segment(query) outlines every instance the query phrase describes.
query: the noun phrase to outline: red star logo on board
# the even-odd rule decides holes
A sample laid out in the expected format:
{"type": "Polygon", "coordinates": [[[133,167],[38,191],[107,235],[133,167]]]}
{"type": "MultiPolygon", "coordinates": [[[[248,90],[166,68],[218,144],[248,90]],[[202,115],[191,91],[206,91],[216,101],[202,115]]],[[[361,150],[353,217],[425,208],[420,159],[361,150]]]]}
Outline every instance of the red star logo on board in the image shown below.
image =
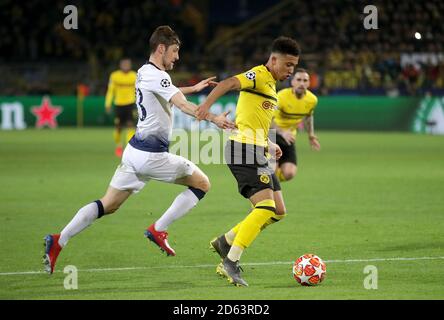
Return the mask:
{"type": "Polygon", "coordinates": [[[56,128],[58,125],[56,118],[63,110],[61,106],[52,106],[51,99],[47,96],[43,96],[42,102],[40,106],[35,106],[31,108],[31,112],[37,117],[36,124],[36,128],[41,128],[47,125],[51,128],[56,128]]]}

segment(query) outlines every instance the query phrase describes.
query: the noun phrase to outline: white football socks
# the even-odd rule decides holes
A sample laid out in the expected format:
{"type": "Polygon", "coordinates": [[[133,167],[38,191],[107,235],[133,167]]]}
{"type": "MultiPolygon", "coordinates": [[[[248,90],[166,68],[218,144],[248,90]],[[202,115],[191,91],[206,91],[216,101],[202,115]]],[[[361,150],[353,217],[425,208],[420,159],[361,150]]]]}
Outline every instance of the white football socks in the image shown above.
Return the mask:
{"type": "MultiPolygon", "coordinates": [[[[92,224],[93,221],[99,217],[99,210],[100,210],[98,202],[93,202],[81,208],[70,222],[62,231],[59,240],[59,244],[62,248],[66,245],[70,238],[71,238],[92,224]]],[[[103,207],[101,209],[103,212],[103,207]]],[[[102,205],[100,202],[100,206],[102,205]]]]}
{"type": "Polygon", "coordinates": [[[188,212],[199,202],[199,198],[189,188],[176,197],[172,204],[165,212],[155,223],[154,227],[156,231],[165,231],[171,223],[185,215],[188,212]]]}
{"type": "Polygon", "coordinates": [[[233,245],[230,250],[228,254],[227,253],[227,258],[232,261],[235,262],[240,260],[242,254],[244,249],[235,245],[233,245]]]}

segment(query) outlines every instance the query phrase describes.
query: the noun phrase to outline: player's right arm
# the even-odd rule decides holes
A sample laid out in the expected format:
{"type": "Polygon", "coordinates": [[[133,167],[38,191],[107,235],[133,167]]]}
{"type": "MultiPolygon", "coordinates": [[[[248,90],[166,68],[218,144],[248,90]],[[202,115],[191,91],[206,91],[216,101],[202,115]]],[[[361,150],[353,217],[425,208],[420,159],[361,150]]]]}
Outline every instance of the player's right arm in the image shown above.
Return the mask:
{"type": "MultiPolygon", "coordinates": [[[[181,91],[180,91],[175,94],[171,98],[170,102],[180,109],[183,112],[196,118],[196,114],[198,107],[193,103],[189,102],[181,91]]],[[[205,120],[212,122],[222,129],[234,129],[235,125],[233,122],[226,118],[230,111],[227,111],[217,115],[210,113],[208,113],[205,120]]]]}
{"type": "Polygon", "coordinates": [[[241,90],[241,83],[237,77],[231,77],[218,83],[216,87],[209,94],[204,102],[200,104],[196,113],[196,118],[199,120],[203,120],[207,118],[209,113],[208,111],[210,108],[217,100],[219,98],[228,92],[234,90],[241,90]]]}
{"type": "Polygon", "coordinates": [[[271,129],[275,129],[278,134],[283,137],[283,138],[288,145],[291,145],[291,143],[295,142],[295,135],[290,131],[292,130],[287,130],[280,128],[273,120],[270,127],[271,129]]]}
{"type": "Polygon", "coordinates": [[[107,113],[110,113],[111,111],[111,107],[114,96],[115,86],[113,80],[113,74],[111,74],[109,80],[108,86],[106,94],[105,103],[105,109],[107,113]]]}

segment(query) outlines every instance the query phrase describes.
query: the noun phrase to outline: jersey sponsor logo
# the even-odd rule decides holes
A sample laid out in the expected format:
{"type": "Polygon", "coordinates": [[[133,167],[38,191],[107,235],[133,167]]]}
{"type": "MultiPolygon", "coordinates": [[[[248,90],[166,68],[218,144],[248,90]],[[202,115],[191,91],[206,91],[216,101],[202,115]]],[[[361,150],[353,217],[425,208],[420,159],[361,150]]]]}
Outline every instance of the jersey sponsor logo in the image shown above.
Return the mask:
{"type": "Polygon", "coordinates": [[[245,73],[246,78],[250,80],[255,80],[256,77],[256,73],[253,71],[249,71],[245,73]]]}
{"type": "Polygon", "coordinates": [[[169,87],[171,84],[169,80],[167,79],[162,79],[160,83],[163,88],[169,87]]]}
{"type": "Polygon", "coordinates": [[[276,107],[269,101],[265,101],[262,103],[262,107],[266,110],[270,109],[274,109],[276,107]]]}

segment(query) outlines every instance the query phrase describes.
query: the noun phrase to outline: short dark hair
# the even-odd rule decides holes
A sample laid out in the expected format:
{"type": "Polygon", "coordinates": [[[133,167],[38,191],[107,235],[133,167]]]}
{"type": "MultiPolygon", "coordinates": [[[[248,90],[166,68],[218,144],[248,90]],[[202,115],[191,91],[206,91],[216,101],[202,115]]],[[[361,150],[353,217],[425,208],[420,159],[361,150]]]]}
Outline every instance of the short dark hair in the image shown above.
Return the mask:
{"type": "Polygon", "coordinates": [[[293,39],[288,37],[282,36],[280,36],[273,41],[271,51],[272,53],[276,53],[287,54],[295,56],[299,56],[301,50],[299,45],[296,40],[293,39]]]}
{"type": "Polygon", "coordinates": [[[297,68],[294,73],[294,74],[299,73],[305,73],[309,74],[309,73],[306,69],[302,68],[297,68]]]}
{"type": "Polygon", "coordinates": [[[170,45],[177,44],[179,47],[181,43],[178,36],[172,28],[166,25],[165,26],[161,26],[157,27],[155,31],[152,34],[149,40],[150,51],[151,53],[155,52],[159,44],[163,44],[168,48],[170,45]]]}

